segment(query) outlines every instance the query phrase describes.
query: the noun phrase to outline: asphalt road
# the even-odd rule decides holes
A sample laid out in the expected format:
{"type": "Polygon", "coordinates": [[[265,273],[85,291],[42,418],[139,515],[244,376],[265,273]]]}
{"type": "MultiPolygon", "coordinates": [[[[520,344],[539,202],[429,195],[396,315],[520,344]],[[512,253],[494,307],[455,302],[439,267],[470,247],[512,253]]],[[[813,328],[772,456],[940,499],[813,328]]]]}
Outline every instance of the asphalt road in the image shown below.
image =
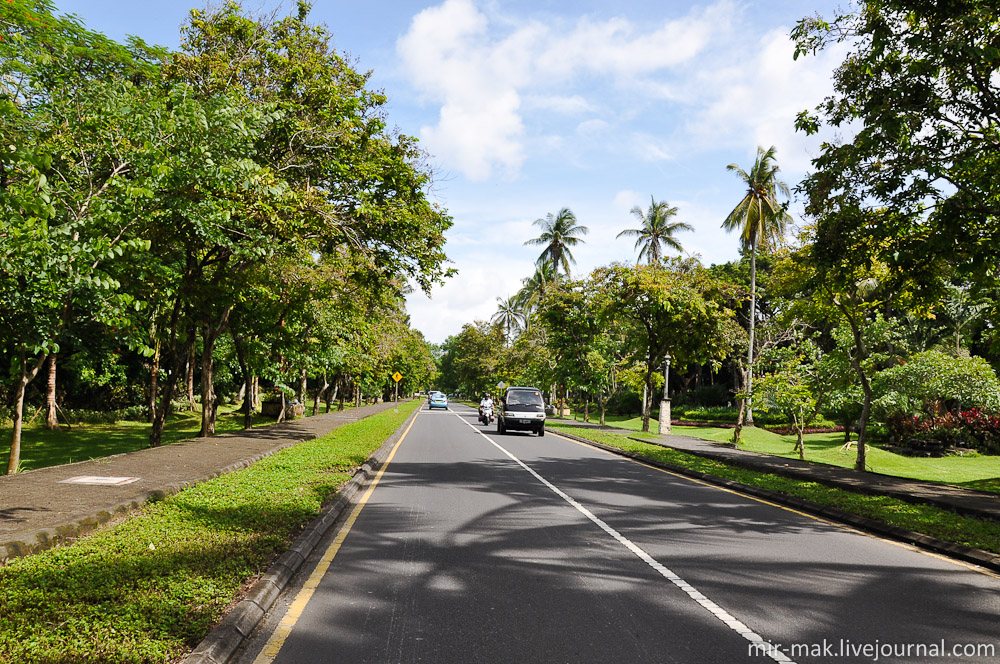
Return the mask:
{"type": "Polygon", "coordinates": [[[1000,662],[1000,579],[982,571],[626,460],[547,432],[544,438],[521,432],[502,436],[477,424],[474,410],[454,405],[451,411],[420,412],[355,518],[317,548],[318,571],[294,584],[239,660],[243,664],[300,664],[336,662],[680,662],[1000,662]]]}

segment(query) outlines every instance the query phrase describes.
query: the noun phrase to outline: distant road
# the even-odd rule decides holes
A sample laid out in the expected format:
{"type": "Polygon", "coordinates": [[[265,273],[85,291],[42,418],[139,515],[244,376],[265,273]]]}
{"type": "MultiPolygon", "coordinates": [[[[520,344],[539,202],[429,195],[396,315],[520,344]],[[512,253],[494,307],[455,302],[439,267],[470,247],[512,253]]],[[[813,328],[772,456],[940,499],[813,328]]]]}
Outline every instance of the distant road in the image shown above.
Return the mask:
{"type": "Polygon", "coordinates": [[[386,662],[468,663],[472,662],[731,663],[742,662],[1000,662],[1000,579],[982,571],[611,455],[548,432],[541,438],[525,433],[500,434],[477,423],[475,410],[454,405],[450,411],[420,412],[339,547],[330,550],[333,535],[316,550],[334,556],[307,600],[295,583],[240,661],[283,664],[386,662]]]}

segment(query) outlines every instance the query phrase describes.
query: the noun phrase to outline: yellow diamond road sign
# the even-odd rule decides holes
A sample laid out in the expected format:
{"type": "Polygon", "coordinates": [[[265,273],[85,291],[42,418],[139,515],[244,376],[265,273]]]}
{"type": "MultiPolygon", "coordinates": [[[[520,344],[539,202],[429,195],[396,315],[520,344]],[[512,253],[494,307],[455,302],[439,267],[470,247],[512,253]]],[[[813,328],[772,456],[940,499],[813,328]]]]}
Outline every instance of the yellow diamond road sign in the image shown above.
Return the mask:
{"type": "Polygon", "coordinates": [[[401,379],[402,378],[402,374],[397,371],[397,372],[394,373],[392,377],[397,384],[401,379]]]}

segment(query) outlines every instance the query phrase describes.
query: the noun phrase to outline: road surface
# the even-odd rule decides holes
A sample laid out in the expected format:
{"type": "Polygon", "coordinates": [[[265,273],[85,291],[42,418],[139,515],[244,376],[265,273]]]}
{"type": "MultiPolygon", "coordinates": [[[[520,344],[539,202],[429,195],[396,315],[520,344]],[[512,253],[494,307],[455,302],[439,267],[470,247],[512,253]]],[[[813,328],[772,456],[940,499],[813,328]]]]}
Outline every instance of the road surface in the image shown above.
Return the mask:
{"type": "Polygon", "coordinates": [[[331,535],[243,653],[241,664],[304,664],[324,662],[573,662],[735,663],[740,662],[1000,662],[1000,578],[980,570],[627,460],[548,432],[544,437],[519,432],[501,436],[477,423],[475,410],[454,404],[451,410],[421,411],[360,507],[337,534],[331,535]]]}

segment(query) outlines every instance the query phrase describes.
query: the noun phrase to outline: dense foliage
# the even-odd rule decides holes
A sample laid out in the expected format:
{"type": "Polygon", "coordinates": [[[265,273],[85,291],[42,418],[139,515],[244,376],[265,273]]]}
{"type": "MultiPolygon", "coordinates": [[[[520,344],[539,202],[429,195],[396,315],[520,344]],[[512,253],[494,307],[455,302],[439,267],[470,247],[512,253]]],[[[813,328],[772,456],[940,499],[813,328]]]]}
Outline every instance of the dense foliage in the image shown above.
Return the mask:
{"type": "Polygon", "coordinates": [[[442,248],[450,217],[426,199],[431,174],[413,140],[388,129],[384,94],[367,89],[367,79],[331,47],[328,29],[308,22],[309,5],[300,1],[292,16],[270,20],[249,15],[235,1],[189,15],[179,52],[149,47],[137,39],[124,46],[90,31],[74,18],[57,17],[49,0],[17,0],[0,6],[0,240],[0,357],[8,367],[13,434],[8,471],[17,470],[25,400],[34,405],[46,397],[35,378],[48,366],[47,419],[54,427],[57,407],[118,408],[144,405],[152,422],[151,445],[159,443],[168,409],[181,393],[202,405],[202,435],[213,434],[218,401],[239,391],[247,396],[247,426],[260,382],[292,391],[298,397],[391,394],[393,372],[401,371],[403,391],[426,385],[434,369],[428,345],[408,325],[402,299],[412,282],[426,290],[450,274],[442,248]]]}

